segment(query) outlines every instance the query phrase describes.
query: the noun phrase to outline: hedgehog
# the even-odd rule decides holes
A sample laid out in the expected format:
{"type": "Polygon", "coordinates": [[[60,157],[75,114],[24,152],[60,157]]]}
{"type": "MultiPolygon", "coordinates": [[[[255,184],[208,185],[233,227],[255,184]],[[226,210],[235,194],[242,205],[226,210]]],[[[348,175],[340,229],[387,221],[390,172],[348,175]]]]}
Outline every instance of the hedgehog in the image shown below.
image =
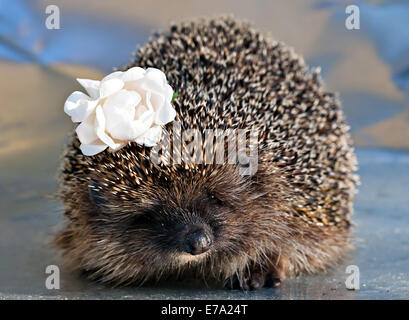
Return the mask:
{"type": "MultiPolygon", "coordinates": [[[[67,265],[74,270],[80,271],[90,279],[114,286],[141,285],[147,282],[191,277],[223,284],[228,288],[248,290],[279,286],[282,280],[299,274],[324,272],[338,263],[353,247],[353,201],[359,179],[356,173],[357,162],[345,117],[337,94],[326,92],[318,68],[310,69],[299,55],[291,48],[254,29],[252,25],[229,16],[192,20],[173,24],[165,31],[155,33],[144,46],[138,48],[130,63],[119,70],[126,70],[134,66],[158,68],[164,72],[178,96],[173,104],[183,128],[193,128],[202,132],[208,129],[257,130],[257,171],[250,175],[239,174],[240,163],[154,163],[150,158],[151,149],[132,142],[116,152],[105,151],[92,157],[81,154],[77,137],[73,134],[64,152],[58,194],[64,205],[64,224],[54,241],[67,265]]],[[[171,122],[163,128],[169,132],[173,131],[171,122]]],[[[212,144],[215,140],[209,139],[202,145],[212,144]]]]}

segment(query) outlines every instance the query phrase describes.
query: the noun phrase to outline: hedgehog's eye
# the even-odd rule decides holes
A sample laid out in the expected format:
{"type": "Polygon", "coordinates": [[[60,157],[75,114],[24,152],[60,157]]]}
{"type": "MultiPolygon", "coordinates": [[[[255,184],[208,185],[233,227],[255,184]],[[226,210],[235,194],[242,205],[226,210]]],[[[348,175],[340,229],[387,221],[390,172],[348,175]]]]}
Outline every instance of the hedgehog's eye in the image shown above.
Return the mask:
{"type": "Polygon", "coordinates": [[[146,214],[136,214],[138,215],[134,215],[129,218],[126,223],[131,227],[144,225],[149,224],[151,221],[152,220],[150,216],[146,214]]]}
{"type": "Polygon", "coordinates": [[[156,206],[152,205],[134,213],[130,218],[130,224],[133,225],[152,224],[155,220],[157,216],[157,214],[161,209],[159,205],[156,206]]]}
{"type": "Polygon", "coordinates": [[[214,193],[210,192],[209,191],[208,196],[209,200],[214,204],[219,205],[219,206],[223,205],[223,203],[214,193]]]}

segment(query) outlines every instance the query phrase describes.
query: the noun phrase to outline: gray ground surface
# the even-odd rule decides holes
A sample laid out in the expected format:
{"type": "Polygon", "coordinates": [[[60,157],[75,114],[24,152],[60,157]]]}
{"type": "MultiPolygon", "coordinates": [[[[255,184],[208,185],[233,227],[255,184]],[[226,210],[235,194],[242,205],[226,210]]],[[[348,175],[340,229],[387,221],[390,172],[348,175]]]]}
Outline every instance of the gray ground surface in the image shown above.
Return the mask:
{"type": "Polygon", "coordinates": [[[55,189],[55,179],[53,175],[58,164],[57,153],[36,155],[30,158],[30,165],[27,167],[27,159],[15,159],[11,162],[0,164],[0,178],[2,182],[0,193],[0,299],[115,299],[119,298],[126,299],[409,299],[409,152],[392,151],[368,149],[358,149],[362,185],[355,205],[356,211],[354,219],[356,223],[357,249],[344,263],[325,275],[304,276],[284,281],[280,289],[265,289],[255,292],[226,291],[219,288],[207,287],[200,283],[170,283],[154,287],[119,289],[111,289],[92,283],[66,272],[47,243],[56,230],[61,219],[61,206],[45,197],[55,189]],[[51,264],[58,264],[61,270],[61,290],[48,290],[45,286],[45,267],[51,264]],[[356,264],[360,269],[361,287],[359,291],[350,291],[345,288],[346,265],[356,264]]]}

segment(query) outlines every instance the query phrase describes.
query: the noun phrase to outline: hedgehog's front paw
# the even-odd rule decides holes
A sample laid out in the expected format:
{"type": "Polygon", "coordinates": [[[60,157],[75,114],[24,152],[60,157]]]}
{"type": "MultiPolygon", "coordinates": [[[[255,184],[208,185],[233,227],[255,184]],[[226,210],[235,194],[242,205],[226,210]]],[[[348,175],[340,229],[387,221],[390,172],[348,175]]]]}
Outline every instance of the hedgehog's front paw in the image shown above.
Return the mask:
{"type": "Polygon", "coordinates": [[[240,277],[235,275],[227,279],[225,283],[225,287],[229,289],[241,289],[246,291],[251,290],[257,290],[263,287],[267,287],[274,288],[280,286],[281,282],[279,278],[268,272],[258,271],[254,271],[247,275],[240,277]]]}

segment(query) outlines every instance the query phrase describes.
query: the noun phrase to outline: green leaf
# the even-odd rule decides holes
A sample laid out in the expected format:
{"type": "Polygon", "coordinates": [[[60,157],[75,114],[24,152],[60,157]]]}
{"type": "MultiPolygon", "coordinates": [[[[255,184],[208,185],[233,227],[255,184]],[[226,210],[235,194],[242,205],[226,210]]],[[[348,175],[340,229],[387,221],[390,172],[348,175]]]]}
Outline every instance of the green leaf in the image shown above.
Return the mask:
{"type": "Polygon", "coordinates": [[[179,94],[175,92],[175,94],[174,92],[171,100],[171,103],[173,103],[175,99],[177,99],[179,96],[179,94]]]}

